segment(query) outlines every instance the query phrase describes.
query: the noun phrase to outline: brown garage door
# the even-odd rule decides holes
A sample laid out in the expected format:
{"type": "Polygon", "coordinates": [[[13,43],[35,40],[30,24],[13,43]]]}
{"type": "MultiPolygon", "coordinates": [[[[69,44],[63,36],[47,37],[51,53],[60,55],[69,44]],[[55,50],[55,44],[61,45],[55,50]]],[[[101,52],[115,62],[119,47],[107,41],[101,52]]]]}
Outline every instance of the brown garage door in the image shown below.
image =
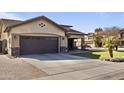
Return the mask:
{"type": "Polygon", "coordinates": [[[20,39],[20,53],[21,55],[28,54],[33,54],[48,53],[54,53],[58,52],[58,38],[56,37],[45,37],[31,36],[21,36],[20,39]]]}

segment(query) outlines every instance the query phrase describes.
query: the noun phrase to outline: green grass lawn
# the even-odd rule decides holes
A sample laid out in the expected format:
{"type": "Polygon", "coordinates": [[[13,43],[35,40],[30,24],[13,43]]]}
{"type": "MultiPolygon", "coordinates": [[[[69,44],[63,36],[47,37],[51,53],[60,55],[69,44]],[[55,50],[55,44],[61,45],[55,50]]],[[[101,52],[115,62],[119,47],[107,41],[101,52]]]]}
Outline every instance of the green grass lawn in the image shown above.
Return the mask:
{"type": "MultiPolygon", "coordinates": [[[[101,60],[110,58],[109,55],[109,53],[107,52],[95,52],[89,51],[87,52],[77,53],[71,54],[73,55],[85,57],[96,59],[101,59],[101,60]]],[[[124,58],[124,52],[115,52],[114,50],[113,55],[114,53],[113,58],[124,58]]]]}

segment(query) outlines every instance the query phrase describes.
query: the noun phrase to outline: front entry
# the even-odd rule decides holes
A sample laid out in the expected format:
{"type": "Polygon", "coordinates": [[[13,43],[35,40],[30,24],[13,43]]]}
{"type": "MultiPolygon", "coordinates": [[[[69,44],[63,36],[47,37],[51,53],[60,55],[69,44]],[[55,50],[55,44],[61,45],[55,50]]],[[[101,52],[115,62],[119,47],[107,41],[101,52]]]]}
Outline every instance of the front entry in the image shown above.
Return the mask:
{"type": "Polygon", "coordinates": [[[68,38],[68,50],[73,50],[74,46],[73,45],[74,41],[71,37],[69,40],[68,38]]]}
{"type": "Polygon", "coordinates": [[[78,49],[77,42],[75,38],[69,38],[68,41],[68,50],[73,50],[78,49]]]}
{"type": "Polygon", "coordinates": [[[81,38],[68,38],[68,50],[81,50],[82,48],[82,46],[83,42],[81,38]]]}
{"type": "Polygon", "coordinates": [[[58,38],[56,37],[47,37],[33,36],[21,36],[20,39],[20,53],[21,55],[30,54],[34,54],[49,53],[57,53],[58,51],[58,38]]]}

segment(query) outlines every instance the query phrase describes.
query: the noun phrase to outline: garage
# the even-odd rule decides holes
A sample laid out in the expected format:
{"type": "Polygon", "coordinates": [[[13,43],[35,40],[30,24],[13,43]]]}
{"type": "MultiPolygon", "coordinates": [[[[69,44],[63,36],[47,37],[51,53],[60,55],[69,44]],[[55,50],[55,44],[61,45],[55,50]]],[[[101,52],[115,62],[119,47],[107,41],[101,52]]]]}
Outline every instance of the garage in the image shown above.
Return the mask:
{"type": "Polygon", "coordinates": [[[50,53],[57,53],[58,51],[58,37],[45,37],[41,36],[43,37],[37,36],[20,36],[20,53],[21,55],[30,54],[35,54],[50,53]]]}

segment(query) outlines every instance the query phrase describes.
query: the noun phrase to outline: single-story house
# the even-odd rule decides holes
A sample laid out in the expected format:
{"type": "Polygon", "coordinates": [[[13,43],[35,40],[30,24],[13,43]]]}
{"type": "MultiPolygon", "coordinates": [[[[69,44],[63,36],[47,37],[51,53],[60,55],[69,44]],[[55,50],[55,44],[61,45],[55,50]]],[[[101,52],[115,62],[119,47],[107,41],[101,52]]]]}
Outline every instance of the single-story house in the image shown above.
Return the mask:
{"type": "Polygon", "coordinates": [[[72,29],[72,26],[66,25],[62,25],[58,24],[50,19],[44,16],[40,16],[40,17],[33,18],[25,21],[16,20],[6,19],[0,19],[0,39],[1,43],[0,44],[1,52],[3,53],[7,53],[12,56],[18,56],[27,54],[31,54],[48,53],[54,53],[67,52],[68,50],[77,49],[82,49],[82,47],[84,43],[84,33],[72,29]]]}

